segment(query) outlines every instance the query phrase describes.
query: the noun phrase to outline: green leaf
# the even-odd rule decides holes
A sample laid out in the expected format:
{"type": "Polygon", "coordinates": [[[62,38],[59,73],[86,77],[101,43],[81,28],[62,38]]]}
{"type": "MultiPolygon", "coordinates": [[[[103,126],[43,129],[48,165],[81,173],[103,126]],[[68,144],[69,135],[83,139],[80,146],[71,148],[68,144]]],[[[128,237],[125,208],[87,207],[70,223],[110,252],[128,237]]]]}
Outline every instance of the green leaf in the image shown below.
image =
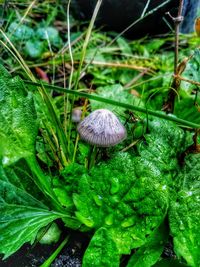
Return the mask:
{"type": "Polygon", "coordinates": [[[59,241],[61,233],[61,231],[58,226],[54,221],[48,229],[47,230],[45,226],[44,229],[41,229],[38,234],[40,244],[45,244],[50,245],[54,243],[57,243],[59,241]]]}
{"type": "MultiPolygon", "coordinates": [[[[58,177],[54,177],[52,186],[55,194],[59,202],[63,208],[64,209],[65,209],[68,214],[74,215],[75,209],[75,205],[74,205],[72,196],[77,190],[79,180],[82,175],[82,174],[86,172],[85,168],[79,164],[73,163],[68,166],[62,171],[60,176],[58,177]]],[[[67,219],[63,219],[64,222],[66,226],[72,228],[72,229],[76,229],[80,228],[81,224],[78,220],[76,224],[75,222],[67,219]]]]}
{"type": "Polygon", "coordinates": [[[34,153],[34,147],[38,129],[37,117],[35,109],[33,100],[32,93],[26,91],[24,84],[19,77],[12,78],[5,68],[0,65],[0,132],[0,137],[1,141],[0,146],[0,153],[3,157],[2,161],[4,165],[9,165],[15,162],[21,158],[31,157],[34,153]]]}
{"type": "MultiPolygon", "coordinates": [[[[1,179],[11,183],[18,188],[25,191],[30,194],[34,197],[39,200],[43,200],[44,203],[44,196],[42,192],[38,190],[38,188],[35,183],[33,179],[32,173],[25,160],[20,160],[14,165],[11,166],[13,167],[6,168],[2,171],[4,172],[0,172],[1,179]],[[21,177],[21,179],[18,178],[21,177]]],[[[47,178],[45,182],[47,183],[47,178]]]]}
{"type": "Polygon", "coordinates": [[[20,42],[27,40],[28,40],[33,37],[34,33],[33,29],[26,25],[22,24],[19,22],[14,21],[9,25],[8,32],[11,36],[11,40],[15,41],[20,42]]]}
{"type": "MultiPolygon", "coordinates": [[[[119,84],[115,84],[107,86],[103,87],[96,88],[95,95],[96,93],[102,97],[115,100],[115,101],[124,102],[128,104],[133,104],[139,106],[144,106],[141,100],[138,98],[132,95],[127,91],[119,84]]],[[[106,103],[97,102],[92,100],[91,101],[91,105],[93,110],[97,109],[106,108],[110,110],[112,110],[118,113],[122,113],[123,111],[124,110],[120,107],[110,105],[106,103]]]]}
{"type": "Polygon", "coordinates": [[[156,263],[153,267],[173,267],[171,266],[176,267],[187,267],[189,266],[185,264],[178,261],[179,260],[169,259],[164,259],[156,263]]]}
{"type": "Polygon", "coordinates": [[[119,254],[115,243],[110,236],[108,230],[105,228],[99,228],[95,233],[85,253],[83,258],[83,262],[82,266],[85,267],[91,266],[92,267],[103,267],[101,266],[108,267],[118,267],[120,262],[119,254]]]}
{"type": "Polygon", "coordinates": [[[42,55],[42,54],[45,50],[45,43],[36,39],[31,39],[27,41],[25,45],[25,51],[27,55],[34,59],[36,58],[40,58],[42,55]]]}
{"type": "Polygon", "coordinates": [[[169,199],[174,178],[177,174],[179,167],[177,158],[179,154],[180,148],[184,149],[189,142],[183,131],[173,123],[161,120],[149,120],[148,123],[150,133],[145,135],[146,140],[138,145],[138,156],[125,153],[118,153],[111,159],[92,168],[89,174],[83,174],[80,180],[77,192],[73,196],[74,203],[77,209],[76,216],[88,229],[98,229],[102,227],[106,228],[116,244],[120,254],[129,254],[131,249],[139,247],[145,244],[154,230],[158,228],[165,218],[168,207],[169,199]]]}
{"type": "Polygon", "coordinates": [[[196,105],[193,103],[195,102],[194,97],[188,97],[188,96],[178,101],[176,101],[175,106],[174,114],[178,117],[183,118],[181,119],[192,121],[195,123],[200,124],[200,113],[198,108],[198,104],[196,105]]]}
{"type": "Polygon", "coordinates": [[[133,254],[129,261],[127,265],[127,267],[142,267],[140,266],[150,267],[154,265],[158,260],[164,248],[165,242],[167,241],[168,237],[168,231],[163,222],[159,228],[155,230],[149,238],[146,244],[139,248],[136,253],[133,254]]]}
{"type": "Polygon", "coordinates": [[[131,55],[132,53],[131,47],[130,46],[127,40],[121,37],[118,37],[120,38],[116,38],[118,39],[116,40],[119,47],[122,53],[131,55]]]}
{"type": "MultiPolygon", "coordinates": [[[[5,170],[0,166],[0,215],[0,253],[4,253],[4,258],[6,258],[18,250],[24,243],[29,242],[33,243],[36,237],[38,230],[56,219],[66,215],[57,212],[49,210],[48,207],[25,191],[25,190],[16,186],[13,182],[7,175],[5,170]]],[[[22,177],[18,178],[19,180],[24,178],[22,177]]]]}
{"type": "Polygon", "coordinates": [[[37,29],[36,33],[36,37],[39,39],[48,41],[50,44],[51,45],[55,46],[56,47],[60,47],[62,44],[62,40],[59,35],[59,33],[57,29],[52,27],[41,27],[37,29]]]}
{"type": "Polygon", "coordinates": [[[191,155],[188,155],[185,160],[185,165],[183,169],[178,178],[182,183],[181,190],[177,193],[177,198],[172,201],[169,212],[169,216],[170,228],[173,238],[174,248],[176,253],[178,257],[182,257],[185,259],[189,266],[196,267],[200,266],[200,243],[199,239],[200,235],[200,200],[199,196],[200,192],[200,154],[195,154],[191,155]]]}
{"type": "Polygon", "coordinates": [[[146,242],[146,236],[150,235],[152,230],[159,226],[165,216],[168,205],[168,190],[166,185],[164,188],[158,180],[157,176],[161,179],[156,168],[148,171],[148,176],[144,175],[137,175],[135,171],[135,167],[141,165],[139,157],[134,160],[126,153],[121,153],[108,162],[102,164],[92,169],[90,175],[83,175],[79,183],[79,193],[73,196],[74,202],[77,209],[76,216],[88,229],[92,228],[99,229],[101,226],[107,228],[110,236],[115,242],[120,254],[128,254],[132,248],[138,247],[142,245],[146,242]]]}
{"type": "Polygon", "coordinates": [[[184,72],[184,76],[185,76],[191,80],[197,81],[197,82],[199,81],[200,69],[200,51],[199,49],[195,49],[193,57],[191,58],[187,64],[186,68],[184,72]]]}

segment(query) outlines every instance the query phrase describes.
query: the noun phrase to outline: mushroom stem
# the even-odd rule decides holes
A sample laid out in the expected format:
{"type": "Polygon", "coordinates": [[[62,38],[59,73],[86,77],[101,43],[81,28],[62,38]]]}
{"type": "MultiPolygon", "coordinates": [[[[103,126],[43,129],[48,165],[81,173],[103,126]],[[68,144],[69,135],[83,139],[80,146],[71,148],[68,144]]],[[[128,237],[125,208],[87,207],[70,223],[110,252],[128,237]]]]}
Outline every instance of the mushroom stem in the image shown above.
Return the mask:
{"type": "Polygon", "coordinates": [[[92,146],[90,152],[88,160],[88,169],[91,170],[91,168],[95,165],[99,150],[97,146],[92,146]]]}

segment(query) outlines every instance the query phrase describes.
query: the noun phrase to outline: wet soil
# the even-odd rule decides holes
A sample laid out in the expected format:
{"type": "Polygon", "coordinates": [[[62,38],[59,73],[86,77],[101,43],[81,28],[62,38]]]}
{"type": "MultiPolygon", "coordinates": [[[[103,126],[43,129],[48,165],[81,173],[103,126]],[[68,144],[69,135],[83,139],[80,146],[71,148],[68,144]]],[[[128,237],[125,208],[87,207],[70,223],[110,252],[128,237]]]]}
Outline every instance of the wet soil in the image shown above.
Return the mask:
{"type": "MultiPolygon", "coordinates": [[[[53,245],[42,245],[38,243],[32,246],[30,244],[26,244],[17,252],[4,261],[0,258],[0,267],[39,267],[55,250],[58,246],[58,243],[53,245]]],[[[76,233],[72,233],[69,241],[55,260],[51,265],[51,267],[81,267],[82,258],[85,250],[88,244],[89,240],[87,236],[79,232],[74,232],[76,233]]],[[[62,241],[59,241],[59,245],[60,243],[62,241]]]]}
{"type": "MultiPolygon", "coordinates": [[[[59,243],[52,245],[42,245],[38,243],[34,245],[26,244],[17,252],[4,261],[0,257],[0,267],[38,267],[55,251],[58,246],[62,241],[60,239],[59,243]]],[[[90,239],[88,235],[83,233],[77,232],[70,233],[70,237],[69,241],[55,260],[51,265],[51,267],[81,267],[82,263],[82,259],[85,251],[89,243],[90,239]]],[[[177,259],[174,253],[171,239],[166,245],[163,252],[162,257],[164,259],[169,260],[169,259],[173,260],[177,259]]],[[[124,267],[127,265],[130,255],[122,256],[120,267],[124,267]]],[[[173,266],[168,262],[166,262],[166,266],[173,266]]],[[[160,265],[154,265],[159,266],[160,265]]]]}

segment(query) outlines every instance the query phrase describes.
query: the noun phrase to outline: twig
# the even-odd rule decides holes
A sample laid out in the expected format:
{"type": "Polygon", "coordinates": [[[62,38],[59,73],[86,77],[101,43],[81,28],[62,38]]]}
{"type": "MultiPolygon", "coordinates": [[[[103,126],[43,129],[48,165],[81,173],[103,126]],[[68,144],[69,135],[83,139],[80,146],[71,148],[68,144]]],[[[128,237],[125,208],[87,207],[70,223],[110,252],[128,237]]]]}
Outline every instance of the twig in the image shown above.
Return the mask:
{"type": "MultiPolygon", "coordinates": [[[[94,65],[109,67],[122,68],[137,70],[143,72],[145,71],[149,73],[154,73],[153,70],[145,67],[139,66],[128,64],[121,63],[109,62],[93,61],[90,63],[94,65]]],[[[86,63],[89,61],[85,60],[86,63]]]]}
{"type": "Polygon", "coordinates": [[[175,32],[175,42],[174,59],[174,78],[170,87],[172,88],[169,92],[167,101],[165,102],[163,110],[164,110],[169,113],[173,113],[174,109],[174,104],[177,92],[179,88],[180,84],[180,80],[178,80],[175,76],[175,75],[180,74],[181,74],[184,69],[180,71],[180,66],[178,65],[179,49],[179,31],[180,25],[183,20],[182,12],[184,0],[179,0],[179,4],[178,13],[176,17],[173,17],[169,12],[167,13],[173,21],[174,22],[175,32]]]}
{"type": "Polygon", "coordinates": [[[178,74],[179,75],[174,75],[175,78],[186,82],[189,83],[193,84],[194,85],[200,86],[200,82],[194,81],[183,77],[178,74]]]}
{"type": "Polygon", "coordinates": [[[178,15],[177,17],[172,20],[174,20],[175,28],[175,49],[174,66],[174,73],[177,74],[178,62],[179,46],[179,31],[180,25],[184,18],[183,18],[182,14],[183,4],[184,0],[180,0],[179,4],[178,15]]]}

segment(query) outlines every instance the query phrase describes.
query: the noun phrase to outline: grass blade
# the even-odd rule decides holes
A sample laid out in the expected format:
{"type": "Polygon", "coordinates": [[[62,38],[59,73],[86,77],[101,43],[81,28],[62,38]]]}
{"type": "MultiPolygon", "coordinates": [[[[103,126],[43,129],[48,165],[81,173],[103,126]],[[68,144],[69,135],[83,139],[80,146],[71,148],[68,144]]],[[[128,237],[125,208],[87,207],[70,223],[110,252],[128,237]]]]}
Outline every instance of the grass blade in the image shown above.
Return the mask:
{"type": "MultiPolygon", "coordinates": [[[[73,90],[65,89],[61,87],[44,84],[43,85],[44,87],[48,89],[53,90],[64,93],[71,94],[77,96],[86,98],[105,103],[124,108],[128,110],[137,111],[142,113],[147,114],[174,122],[179,124],[182,126],[197,129],[195,128],[200,128],[200,125],[195,123],[178,118],[170,115],[166,115],[165,113],[161,113],[160,111],[156,111],[145,108],[140,107],[133,105],[124,103],[101,97],[97,95],[92,94],[92,95],[87,93],[73,90]]],[[[40,83],[36,83],[29,81],[25,81],[24,80],[25,84],[29,84],[36,87],[41,85],[40,83]]]]}

